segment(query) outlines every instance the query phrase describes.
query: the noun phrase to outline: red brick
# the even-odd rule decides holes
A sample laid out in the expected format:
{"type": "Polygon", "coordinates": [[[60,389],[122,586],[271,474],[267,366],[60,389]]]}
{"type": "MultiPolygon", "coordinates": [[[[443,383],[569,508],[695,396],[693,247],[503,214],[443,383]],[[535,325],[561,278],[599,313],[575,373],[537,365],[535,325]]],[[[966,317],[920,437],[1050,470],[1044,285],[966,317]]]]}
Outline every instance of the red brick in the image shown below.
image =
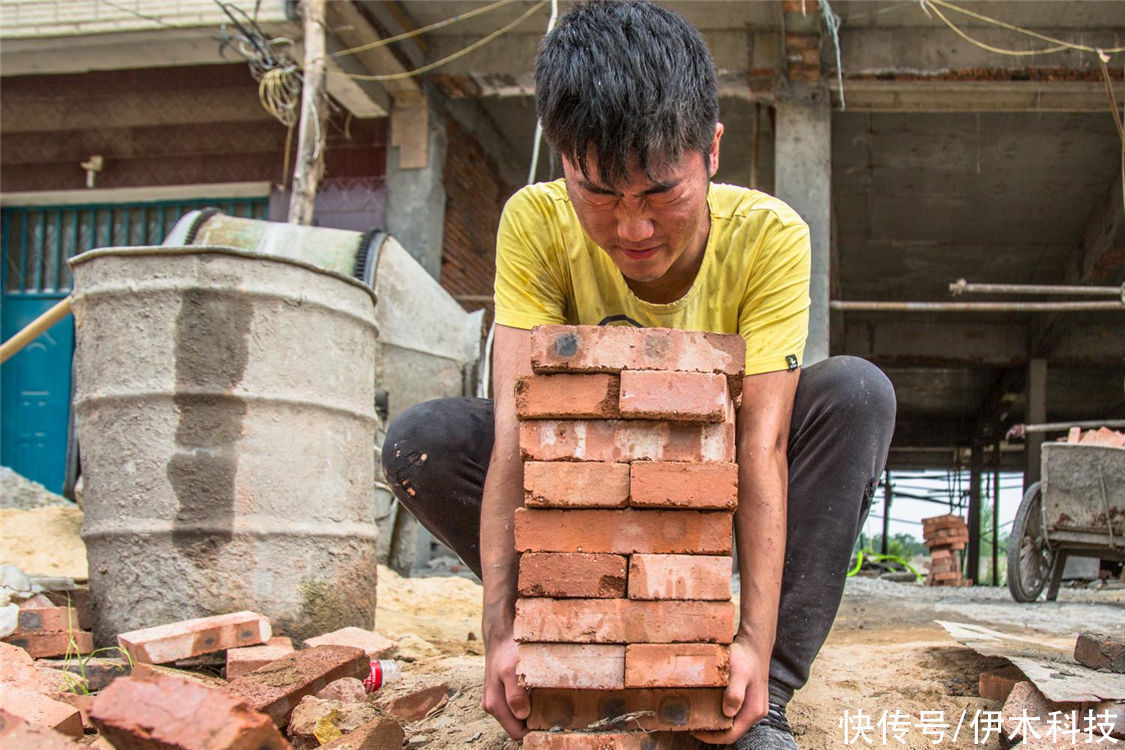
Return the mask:
{"type": "Polygon", "coordinates": [[[662,461],[720,461],[733,462],[735,458],[735,431],[732,423],[693,423],[641,420],[536,420],[522,422],[520,426],[520,446],[523,459],[541,461],[616,461],[629,462],[639,460],[662,461]]]}
{"type": "Polygon", "coordinates": [[[696,372],[713,372],[741,376],[745,369],[745,343],[739,335],[657,328],[642,328],[607,326],[538,326],[531,331],[531,358],[534,372],[615,372],[632,369],[654,369],[696,372]]]}
{"type": "Polygon", "coordinates": [[[722,512],[678,510],[554,510],[518,508],[514,514],[516,550],[523,552],[581,552],[623,554],[641,553],[718,555],[731,553],[732,529],[732,514],[722,512]]]}
{"type": "Polygon", "coordinates": [[[364,650],[369,659],[382,659],[393,655],[397,650],[398,646],[397,642],[388,639],[376,632],[356,627],[346,627],[306,640],[302,643],[306,649],[327,645],[356,647],[364,650]]]}
{"type": "Polygon", "coordinates": [[[630,505],[637,507],[661,507],[732,510],[736,509],[738,496],[738,466],[732,462],[706,462],[702,463],[661,461],[640,461],[630,464],[630,505]]]}
{"type": "Polygon", "coordinates": [[[622,732],[538,732],[531,732],[524,737],[522,745],[523,750],[695,750],[700,747],[699,742],[686,733],[676,732],[666,732],[648,733],[642,731],[622,732]]]}
{"type": "Polygon", "coordinates": [[[42,631],[16,632],[4,638],[3,642],[22,648],[35,658],[46,658],[64,656],[68,654],[89,654],[94,651],[93,638],[90,632],[75,630],[73,631],[42,631]]]}
{"type": "Polygon", "coordinates": [[[1019,682],[1027,680],[1020,670],[1013,665],[1009,664],[1001,669],[980,673],[978,689],[979,695],[983,698],[1002,703],[1006,701],[1014,686],[1019,682]]]}
{"type": "Polygon", "coordinates": [[[703,642],[730,643],[735,629],[734,605],[730,602],[666,601],[644,601],[624,599],[544,599],[517,599],[514,636],[517,641],[536,642],[637,643],[703,642]]]}
{"type": "Polygon", "coordinates": [[[118,636],[118,643],[137,662],[161,664],[228,649],[261,644],[269,640],[271,633],[270,620],[254,612],[243,611],[235,613],[187,620],[123,633],[118,636]]]}
{"type": "Polygon", "coordinates": [[[1104,723],[1108,725],[1107,733],[1116,738],[1125,739],[1125,701],[1104,701],[1099,703],[1087,705],[1086,710],[1095,713],[1095,723],[1104,723]]]}
{"type": "Polygon", "coordinates": [[[288,744],[266,716],[253,710],[245,701],[219,690],[210,689],[189,681],[163,675],[140,677],[135,675],[116,680],[96,698],[90,717],[101,733],[119,750],[138,750],[150,748],[163,748],[179,750],[258,750],[262,748],[287,748],[288,744]]]}
{"type": "Polygon", "coordinates": [[[78,628],[85,630],[93,630],[93,607],[88,587],[80,586],[72,590],[59,592],[46,592],[44,596],[48,602],[56,606],[69,607],[74,611],[78,628]]]}
{"type": "Polygon", "coordinates": [[[625,687],[721,687],[727,684],[729,677],[729,647],[724,645],[683,643],[685,644],[633,644],[626,647],[625,666],[625,687]]]}
{"type": "Polygon", "coordinates": [[[346,703],[366,702],[368,694],[362,681],[357,678],[349,677],[335,680],[316,693],[315,697],[319,699],[338,701],[346,703]]]}
{"type": "Polygon", "coordinates": [[[207,688],[220,688],[228,684],[226,680],[205,672],[144,663],[137,663],[130,674],[145,679],[156,679],[164,677],[192,682],[207,688]]]}
{"type": "Polygon", "coordinates": [[[524,464],[525,503],[530,507],[562,507],[619,508],[628,506],[630,469],[627,463],[595,461],[553,461],[549,462],[529,461],[524,464]]]}
{"type": "Polygon", "coordinates": [[[534,730],[559,729],[581,729],[598,722],[608,722],[627,714],[635,714],[636,718],[630,720],[629,726],[646,731],[675,731],[722,730],[730,727],[733,720],[722,713],[722,688],[670,689],[632,689],[615,691],[565,690],[539,688],[530,695],[531,711],[527,721],[528,728],[534,730]]]}
{"type": "Polygon", "coordinates": [[[268,664],[293,652],[291,641],[288,637],[272,637],[266,645],[229,649],[226,653],[226,679],[231,680],[268,664]]]}
{"type": "Polygon", "coordinates": [[[1120,673],[1125,673],[1125,638],[1112,636],[1101,633],[1085,632],[1078,635],[1076,642],[1074,657],[1077,662],[1092,669],[1097,669],[1120,673]]]}
{"type": "Polygon", "coordinates": [[[70,737],[48,728],[28,723],[19,717],[0,709],[0,745],[15,750],[30,748],[37,750],[73,750],[87,746],[70,737]]]}
{"type": "Polygon", "coordinates": [[[695,422],[720,422],[733,418],[733,408],[728,393],[726,376],[714,373],[682,372],[654,370],[631,370],[622,372],[620,378],[620,413],[623,418],[636,419],[661,419],[695,422]]]}
{"type": "Polygon", "coordinates": [[[517,415],[520,419],[562,418],[616,418],[618,414],[619,383],[616,374],[542,374],[519,378],[515,388],[517,415]]]}
{"type": "Polygon", "coordinates": [[[404,731],[396,720],[386,717],[379,717],[358,727],[345,735],[322,746],[326,750],[392,750],[403,747],[405,738],[404,731]]]}
{"type": "Polygon", "coordinates": [[[617,555],[580,553],[543,553],[529,552],[521,555],[518,582],[518,594],[523,597],[584,598],[620,598],[626,595],[626,557],[617,555]]]}
{"type": "Polygon", "coordinates": [[[64,678],[37,667],[35,662],[24,648],[5,643],[0,643],[0,680],[5,690],[10,686],[23,690],[38,693],[49,693],[62,687],[64,678]]]}
{"type": "Polygon", "coordinates": [[[431,711],[444,704],[448,701],[449,688],[446,682],[414,690],[405,694],[397,696],[385,705],[386,710],[402,722],[409,723],[422,719],[431,711]]]}
{"type": "Polygon", "coordinates": [[[587,644],[523,643],[518,646],[517,676],[524,687],[537,688],[543,687],[558,688],[609,690],[624,688],[625,658],[625,646],[617,645],[587,644]]]}
{"type": "Polygon", "coordinates": [[[0,691],[0,708],[32,724],[49,728],[64,734],[80,738],[83,733],[81,716],[79,711],[71,706],[38,693],[16,687],[6,683],[0,691]]]}
{"type": "Polygon", "coordinates": [[[47,696],[57,701],[71,707],[79,712],[81,723],[83,730],[95,731],[89,717],[95,697],[94,695],[86,693],[76,693],[64,691],[54,691],[47,696]]]}
{"type": "Polygon", "coordinates": [[[638,554],[630,557],[628,584],[628,595],[630,599],[663,600],[674,599],[697,600],[730,600],[731,594],[732,559],[728,556],[684,555],[654,555],[638,554]]]}
{"type": "Polygon", "coordinates": [[[47,631],[61,631],[78,630],[77,616],[74,610],[69,610],[65,607],[24,607],[20,606],[16,634],[47,631]]]}
{"type": "Polygon", "coordinates": [[[343,646],[320,646],[306,650],[297,651],[230,682],[223,690],[227,693],[245,698],[253,708],[269,715],[278,726],[285,726],[289,715],[303,696],[316,694],[332,681],[345,677],[363,678],[370,672],[370,660],[361,648],[343,646]]]}
{"type": "Polygon", "coordinates": [[[933,533],[943,529],[963,530],[967,530],[967,526],[963,517],[952,514],[945,514],[945,515],[926,518],[922,519],[924,536],[927,537],[933,533]]]}
{"type": "MultiPolygon", "coordinates": [[[[1046,699],[1030,680],[1016,683],[1012,689],[1001,711],[1005,734],[1013,738],[1022,737],[1024,741],[1017,746],[1021,748],[1054,747],[1051,743],[1043,744],[1031,736],[1024,737],[1020,729],[1019,718],[1024,716],[1039,717],[1039,721],[1030,722],[1032,729],[1039,733],[1046,729],[1047,718],[1052,711],[1060,711],[1065,715],[1061,718],[1069,718],[1069,712],[1078,706],[1054,703],[1046,699]]],[[[1078,742],[1083,742],[1086,735],[1080,733],[1078,742]]],[[[1061,734],[1063,727],[1059,727],[1060,736],[1069,738],[1068,734],[1061,734]]],[[[1079,728],[1083,728],[1081,712],[1079,717],[1079,728]]],[[[1065,726],[1069,728],[1069,722],[1065,726]]]]}

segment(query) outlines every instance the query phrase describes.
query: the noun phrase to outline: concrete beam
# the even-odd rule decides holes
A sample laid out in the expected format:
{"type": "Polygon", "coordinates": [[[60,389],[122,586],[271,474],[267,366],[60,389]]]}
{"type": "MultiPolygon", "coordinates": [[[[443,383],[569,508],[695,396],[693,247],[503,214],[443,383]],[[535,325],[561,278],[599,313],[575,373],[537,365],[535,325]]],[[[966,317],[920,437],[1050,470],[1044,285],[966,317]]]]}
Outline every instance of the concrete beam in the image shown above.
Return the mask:
{"type": "Polygon", "coordinates": [[[350,47],[331,32],[326,35],[326,47],[329,57],[326,61],[326,88],[329,95],[357,118],[365,119],[389,116],[391,108],[390,96],[381,83],[350,77],[357,75],[364,76],[372,74],[354,54],[341,57],[332,57],[337,53],[350,47]]]}
{"type": "MultiPolygon", "coordinates": [[[[1101,112],[1107,107],[1104,85],[1097,81],[954,81],[935,79],[893,80],[844,79],[844,94],[848,111],[893,112],[923,113],[928,112],[1101,112]]],[[[840,99],[838,88],[832,86],[833,105],[839,109],[840,99]]]]}
{"type": "MultiPolygon", "coordinates": [[[[346,48],[358,47],[384,37],[379,30],[375,28],[363,10],[350,0],[327,3],[327,19],[328,27],[346,48]]],[[[381,75],[403,73],[407,69],[387,45],[351,55],[371,74],[381,75]]],[[[421,84],[418,78],[413,77],[391,81],[379,82],[383,89],[392,94],[403,91],[421,91],[421,84]]],[[[338,58],[338,62],[343,62],[344,58],[338,58]]]]}
{"type": "Polygon", "coordinates": [[[847,314],[844,323],[844,353],[879,361],[886,366],[1017,366],[1027,361],[1026,325],[1020,322],[992,322],[949,320],[905,320],[901,318],[864,318],[854,314],[847,314]]]}
{"type": "MultiPolygon", "coordinates": [[[[1036,358],[1028,364],[1025,404],[1026,402],[1025,417],[1027,424],[1041,424],[1046,422],[1047,414],[1047,392],[1048,364],[1046,359],[1036,358]]],[[[1025,457],[1024,490],[1041,478],[1041,448],[1045,438],[1044,433],[1030,433],[1025,440],[1025,457]]]]}
{"type": "Polygon", "coordinates": [[[829,357],[829,314],[831,210],[831,110],[826,90],[819,87],[796,86],[787,97],[776,104],[775,169],[775,193],[794,208],[809,225],[812,251],[811,265],[809,337],[805,349],[805,364],[812,364],[829,357]]]}

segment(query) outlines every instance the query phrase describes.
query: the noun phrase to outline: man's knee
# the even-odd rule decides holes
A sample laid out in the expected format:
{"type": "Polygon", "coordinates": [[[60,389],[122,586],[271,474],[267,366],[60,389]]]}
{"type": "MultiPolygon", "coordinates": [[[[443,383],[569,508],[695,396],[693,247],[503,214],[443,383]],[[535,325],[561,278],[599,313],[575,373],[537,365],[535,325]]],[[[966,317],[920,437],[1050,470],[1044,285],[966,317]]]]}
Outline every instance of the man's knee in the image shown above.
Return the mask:
{"type": "Polygon", "coordinates": [[[897,404],[893,385],[884,373],[876,366],[864,359],[852,356],[843,355],[829,358],[809,368],[812,384],[816,388],[818,399],[822,399],[834,411],[852,418],[862,419],[873,425],[885,425],[893,427],[897,404]]]}

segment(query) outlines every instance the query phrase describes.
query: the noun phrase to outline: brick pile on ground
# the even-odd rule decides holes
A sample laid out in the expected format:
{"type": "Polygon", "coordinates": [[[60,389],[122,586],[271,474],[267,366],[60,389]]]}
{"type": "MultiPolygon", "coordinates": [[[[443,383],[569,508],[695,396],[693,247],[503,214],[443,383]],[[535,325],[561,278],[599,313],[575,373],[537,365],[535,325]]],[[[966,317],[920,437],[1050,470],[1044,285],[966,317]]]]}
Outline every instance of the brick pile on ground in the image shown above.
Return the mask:
{"type": "Polygon", "coordinates": [[[1072,427],[1065,438],[1059,438],[1058,442],[1065,442],[1069,444],[1094,445],[1110,447],[1125,447],[1125,432],[1118,431],[1103,427],[1093,430],[1083,430],[1079,427],[1072,427]]]}
{"type": "MultiPolygon", "coordinates": [[[[176,748],[183,750],[243,750],[326,747],[336,750],[399,750],[404,740],[403,724],[418,720],[446,701],[445,684],[390,696],[366,695],[361,679],[369,675],[371,659],[389,657],[398,645],[373,632],[349,627],[306,641],[304,649],[294,650],[289,638],[273,636],[270,620],[254,612],[238,612],[189,620],[119,634],[118,651],[124,658],[84,659],[70,652],[65,659],[34,659],[30,648],[0,643],[0,745],[53,747],[176,748]],[[208,659],[221,667],[225,652],[228,680],[201,669],[179,668],[208,659]]],[[[39,606],[26,608],[44,622],[50,622],[39,606]]]]}
{"type": "Polygon", "coordinates": [[[42,594],[20,602],[16,630],[0,640],[4,642],[24,649],[34,658],[62,657],[68,654],[90,654],[94,649],[92,633],[80,628],[76,609],[66,606],[56,606],[42,594]]]}
{"type": "Polygon", "coordinates": [[[530,692],[531,708],[524,748],[672,747],[689,739],[688,731],[728,728],[731,722],[721,712],[721,696],[729,676],[729,648],[736,624],[730,589],[732,519],[737,503],[737,467],[735,463],[735,403],[744,370],[745,348],[740,336],[631,327],[543,326],[531,334],[532,374],[517,381],[516,399],[525,482],[525,504],[515,512],[515,542],[520,562],[515,624],[519,679],[530,692]]]}
{"type": "Polygon", "coordinates": [[[952,514],[923,519],[923,543],[930,551],[931,559],[925,583],[929,586],[973,586],[973,581],[962,577],[962,555],[969,538],[968,529],[963,518],[952,514]]]}

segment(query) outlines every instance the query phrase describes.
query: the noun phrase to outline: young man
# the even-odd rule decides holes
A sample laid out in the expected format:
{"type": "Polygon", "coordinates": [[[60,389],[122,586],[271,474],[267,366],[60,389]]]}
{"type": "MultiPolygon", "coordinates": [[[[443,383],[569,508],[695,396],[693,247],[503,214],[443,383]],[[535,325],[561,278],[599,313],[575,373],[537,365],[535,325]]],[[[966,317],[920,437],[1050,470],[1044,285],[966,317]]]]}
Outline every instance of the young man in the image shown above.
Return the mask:
{"type": "Polygon", "coordinates": [[[529,700],[515,678],[516,647],[512,637],[518,563],[512,532],[513,511],[522,504],[523,489],[513,388],[518,376],[529,373],[530,328],[540,324],[621,324],[741,333],[747,344],[746,374],[737,422],[739,504],[734,523],[740,575],[740,622],[731,653],[731,676],[722,707],[734,720],[731,731],[700,734],[707,741],[765,750],[797,747],[784,715],[786,702],[803,683],[838,610],[850,555],[886,459],[895,413],[894,393],[883,373],[862,360],[840,356],[800,369],[808,327],[809,229],[790,207],[763,193],[709,182],[717,170],[721,135],[714,66],[699,33],[678,15],[642,0],[635,2],[595,2],[575,6],[544,41],[536,62],[537,110],[547,139],[561,158],[565,179],[522,189],[506,205],[497,239],[496,326],[493,382],[495,401],[451,398],[416,406],[399,417],[388,432],[383,455],[384,471],[399,500],[483,578],[486,660],[484,706],[515,739],[524,735],[529,700]]]}

